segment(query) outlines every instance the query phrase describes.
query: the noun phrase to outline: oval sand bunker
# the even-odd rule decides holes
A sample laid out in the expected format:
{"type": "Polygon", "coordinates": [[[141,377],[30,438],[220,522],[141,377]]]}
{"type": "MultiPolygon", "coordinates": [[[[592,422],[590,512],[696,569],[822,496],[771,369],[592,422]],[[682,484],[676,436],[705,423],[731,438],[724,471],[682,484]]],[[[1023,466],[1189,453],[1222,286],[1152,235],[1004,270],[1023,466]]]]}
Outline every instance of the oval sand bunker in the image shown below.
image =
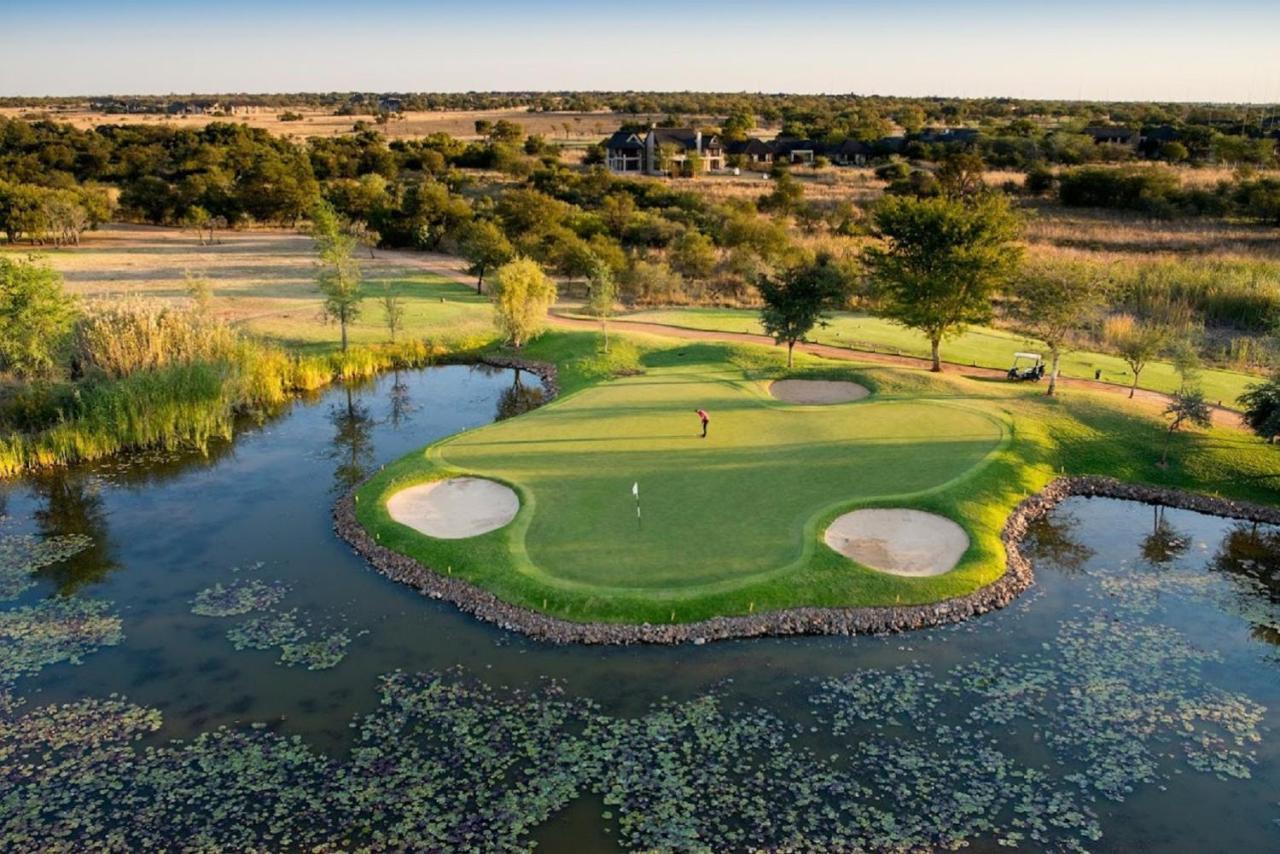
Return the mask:
{"type": "Polygon", "coordinates": [[[867,388],[857,383],[845,381],[785,379],[773,382],[769,389],[773,397],[784,402],[796,404],[835,404],[855,401],[867,397],[870,393],[867,388]]]}
{"type": "Polygon", "coordinates": [[[441,539],[458,539],[472,537],[498,529],[508,524],[519,510],[519,501],[515,491],[504,485],[484,478],[459,477],[416,485],[397,492],[388,499],[386,506],[391,518],[424,534],[441,539]]]}
{"type": "Polygon", "coordinates": [[[833,550],[866,566],[888,573],[906,576],[928,576],[941,574],[952,570],[969,546],[969,540],[965,530],[952,520],[933,514],[915,510],[895,508],[860,509],[840,516],[826,530],[824,540],[833,550]]]}

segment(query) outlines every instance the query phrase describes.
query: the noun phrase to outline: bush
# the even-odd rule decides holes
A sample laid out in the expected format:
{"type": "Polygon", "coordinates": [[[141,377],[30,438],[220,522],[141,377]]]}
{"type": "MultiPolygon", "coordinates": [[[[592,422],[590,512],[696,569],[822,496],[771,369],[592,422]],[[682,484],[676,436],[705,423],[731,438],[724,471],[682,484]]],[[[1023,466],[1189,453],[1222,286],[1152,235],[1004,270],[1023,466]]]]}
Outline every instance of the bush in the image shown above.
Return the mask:
{"type": "Polygon", "coordinates": [[[94,304],[76,325],[73,358],[78,371],[86,374],[98,372],[114,378],[122,378],[141,371],[201,361],[208,362],[230,360],[240,343],[238,334],[226,324],[208,318],[195,310],[134,298],[94,304]]]}

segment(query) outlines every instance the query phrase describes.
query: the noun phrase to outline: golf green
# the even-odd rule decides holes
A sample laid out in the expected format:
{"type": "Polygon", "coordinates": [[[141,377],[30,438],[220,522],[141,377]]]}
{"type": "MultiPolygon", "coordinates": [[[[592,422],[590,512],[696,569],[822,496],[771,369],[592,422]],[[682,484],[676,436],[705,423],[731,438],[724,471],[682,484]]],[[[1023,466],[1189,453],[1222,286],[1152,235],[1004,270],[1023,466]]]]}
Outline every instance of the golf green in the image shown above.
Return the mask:
{"type": "Polygon", "coordinates": [[[723,590],[804,565],[820,542],[819,519],[840,507],[887,496],[915,493],[941,486],[979,465],[1002,442],[1002,426],[993,416],[955,404],[925,400],[867,400],[831,406],[793,406],[771,399],[765,383],[748,380],[739,369],[721,363],[662,368],[593,386],[529,414],[458,435],[431,447],[420,478],[462,472],[509,482],[519,490],[522,506],[513,524],[484,538],[500,537],[511,557],[510,569],[551,588],[595,594],[634,592],[676,595],[723,590]],[[711,413],[709,437],[701,438],[698,408],[711,413]],[[638,483],[641,514],[638,519],[632,485],[638,483]]]}

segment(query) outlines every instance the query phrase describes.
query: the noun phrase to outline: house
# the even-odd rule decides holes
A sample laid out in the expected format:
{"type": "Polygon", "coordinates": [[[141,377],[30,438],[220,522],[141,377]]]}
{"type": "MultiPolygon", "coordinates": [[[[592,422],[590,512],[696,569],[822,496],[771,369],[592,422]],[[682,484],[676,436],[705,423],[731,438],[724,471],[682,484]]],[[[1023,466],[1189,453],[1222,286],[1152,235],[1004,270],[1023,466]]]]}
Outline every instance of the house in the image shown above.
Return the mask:
{"type": "Polygon", "coordinates": [[[840,165],[864,166],[873,154],[872,148],[859,140],[851,139],[846,139],[837,146],[829,148],[828,153],[832,161],[840,165]]]}
{"type": "Polygon", "coordinates": [[[728,155],[741,158],[744,163],[751,166],[766,166],[772,164],[774,157],[774,144],[757,138],[751,138],[744,140],[730,143],[725,147],[728,155]]]}
{"type": "Polygon", "coordinates": [[[650,172],[678,171],[693,153],[702,157],[703,171],[721,171],[724,166],[724,152],[718,137],[714,135],[704,136],[701,130],[686,128],[652,128],[645,138],[646,161],[650,172]]]}
{"type": "Polygon", "coordinates": [[[813,164],[817,156],[824,154],[826,148],[823,144],[813,140],[779,137],[774,141],[774,155],[775,159],[794,164],[813,164]]]}
{"type": "Polygon", "coordinates": [[[946,144],[968,145],[976,142],[980,134],[980,130],[969,128],[950,128],[938,129],[930,128],[920,135],[920,142],[935,144],[946,144]]]}
{"type": "Polygon", "coordinates": [[[385,113],[398,114],[403,112],[403,102],[400,98],[384,96],[379,99],[379,111],[385,113]]]}
{"type": "Polygon", "coordinates": [[[724,167],[724,150],[717,136],[690,128],[652,128],[645,132],[617,131],[604,142],[607,167],[615,173],[663,174],[680,170],[693,154],[702,157],[702,171],[721,171],[724,167]]]}
{"type": "Polygon", "coordinates": [[[647,172],[645,154],[645,142],[641,135],[626,131],[617,131],[605,141],[606,163],[609,170],[616,173],[643,173],[647,172]]]}
{"type": "Polygon", "coordinates": [[[1139,134],[1135,131],[1126,127],[1112,126],[1093,126],[1084,128],[1082,133],[1093,138],[1095,144],[1137,145],[1139,134]]]}

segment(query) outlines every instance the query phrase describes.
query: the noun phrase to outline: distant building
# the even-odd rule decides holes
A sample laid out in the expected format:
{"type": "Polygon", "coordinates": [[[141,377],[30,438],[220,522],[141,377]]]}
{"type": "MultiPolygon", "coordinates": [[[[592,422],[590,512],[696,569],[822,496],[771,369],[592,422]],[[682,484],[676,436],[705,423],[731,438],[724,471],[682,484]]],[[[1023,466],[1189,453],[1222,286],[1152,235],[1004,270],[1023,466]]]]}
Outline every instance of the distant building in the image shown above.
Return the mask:
{"type": "Polygon", "coordinates": [[[775,159],[792,164],[813,164],[817,156],[824,154],[825,148],[822,143],[812,140],[783,137],[779,137],[773,143],[775,159]]]}
{"type": "Polygon", "coordinates": [[[1139,139],[1139,133],[1126,127],[1112,126],[1094,126],[1083,129],[1082,134],[1092,137],[1093,141],[1098,144],[1136,145],[1139,139]]]}
{"type": "Polygon", "coordinates": [[[382,112],[396,114],[403,112],[403,102],[401,98],[384,96],[379,99],[379,110],[382,112]]]}
{"type": "Polygon", "coordinates": [[[645,142],[641,135],[632,132],[618,131],[605,141],[606,163],[609,170],[618,173],[645,173],[647,170],[645,154],[645,142]]]}
{"type": "Polygon", "coordinates": [[[742,158],[743,162],[752,166],[766,166],[773,163],[775,153],[773,143],[757,138],[750,138],[746,140],[729,143],[725,149],[728,155],[742,158]]]}
{"type": "Polygon", "coordinates": [[[873,154],[872,148],[863,142],[853,139],[846,139],[837,146],[830,147],[828,151],[829,158],[836,164],[850,166],[865,166],[873,154]]]}
{"type": "Polygon", "coordinates": [[[612,171],[619,173],[659,174],[680,170],[694,154],[702,159],[702,172],[714,172],[724,169],[724,151],[718,137],[712,134],[704,135],[701,130],[689,128],[653,128],[644,132],[617,131],[604,142],[607,166],[612,171]]]}

